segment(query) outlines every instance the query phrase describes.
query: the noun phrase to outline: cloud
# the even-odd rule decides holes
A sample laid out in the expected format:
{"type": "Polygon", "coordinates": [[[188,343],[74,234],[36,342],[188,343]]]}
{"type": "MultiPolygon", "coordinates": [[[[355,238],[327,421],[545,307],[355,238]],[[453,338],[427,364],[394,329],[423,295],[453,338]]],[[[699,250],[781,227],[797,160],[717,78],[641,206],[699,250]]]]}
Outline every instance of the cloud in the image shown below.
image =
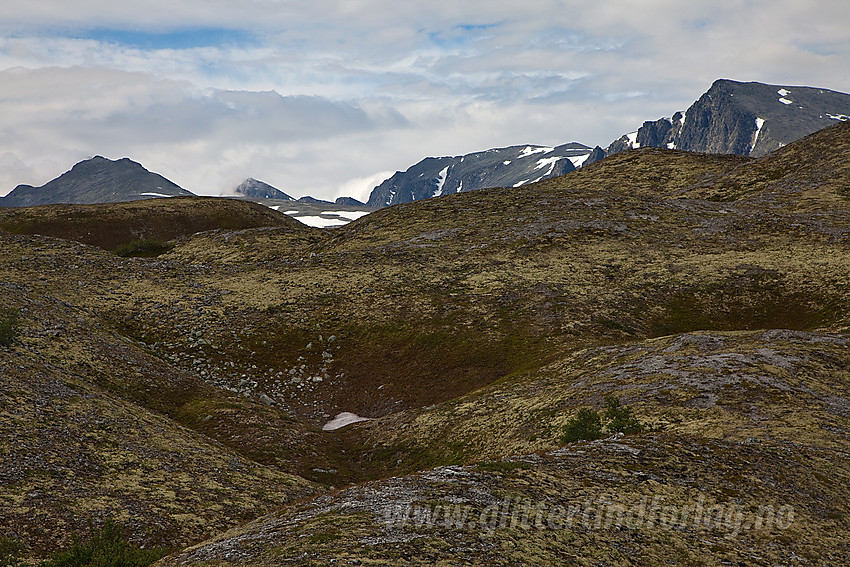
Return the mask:
{"type": "Polygon", "coordinates": [[[225,193],[247,176],[262,179],[295,196],[307,193],[329,199],[348,189],[362,193],[377,173],[404,169],[428,155],[450,155],[521,143],[556,144],[571,141],[604,145],[643,122],[687,107],[717,78],[817,86],[850,92],[850,76],[842,72],[850,51],[845,22],[850,20],[850,2],[734,0],[717,4],[660,0],[613,0],[609,2],[542,0],[524,5],[484,1],[433,3],[380,0],[248,0],[205,0],[130,2],[83,0],[67,4],[7,0],[0,5],[0,157],[0,195],[20,183],[41,184],[90,155],[129,156],[194,191],[207,194],[225,193]]]}
{"type": "Polygon", "coordinates": [[[4,170],[5,193],[19,183],[42,183],[58,173],[53,167],[36,179],[13,179],[9,177],[42,169],[32,159],[71,164],[96,154],[157,160],[146,165],[174,173],[190,190],[213,194],[223,191],[239,169],[250,176],[249,166],[259,167],[262,161],[274,162],[278,176],[317,145],[324,148],[327,140],[343,139],[355,133],[408,127],[403,117],[391,109],[375,108],[370,112],[348,103],[332,101],[316,96],[285,96],[272,92],[211,91],[198,89],[189,83],[158,79],[146,74],[86,68],[51,68],[32,70],[17,68],[0,72],[0,114],[3,118],[0,146],[18,159],[17,167],[4,170]],[[211,178],[209,172],[216,172],[222,179],[211,178]]]}

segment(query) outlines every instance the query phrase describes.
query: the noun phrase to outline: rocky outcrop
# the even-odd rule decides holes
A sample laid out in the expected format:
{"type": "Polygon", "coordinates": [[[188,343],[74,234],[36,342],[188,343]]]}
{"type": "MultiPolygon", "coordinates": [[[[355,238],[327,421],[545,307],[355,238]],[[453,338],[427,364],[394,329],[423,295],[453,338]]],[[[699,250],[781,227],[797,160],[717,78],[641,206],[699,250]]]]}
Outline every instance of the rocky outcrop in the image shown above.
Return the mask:
{"type": "Polygon", "coordinates": [[[339,197],[335,200],[335,204],[346,206],[359,207],[364,207],[366,203],[363,203],[358,200],[351,197],[339,197]]]}

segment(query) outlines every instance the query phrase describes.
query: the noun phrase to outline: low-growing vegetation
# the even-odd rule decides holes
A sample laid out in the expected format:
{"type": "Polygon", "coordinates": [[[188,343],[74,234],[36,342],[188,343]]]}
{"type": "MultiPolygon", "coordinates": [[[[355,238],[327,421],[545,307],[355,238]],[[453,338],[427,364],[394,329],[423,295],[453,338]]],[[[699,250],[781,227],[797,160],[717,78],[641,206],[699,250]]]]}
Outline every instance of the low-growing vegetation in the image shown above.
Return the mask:
{"type": "Polygon", "coordinates": [[[23,543],[16,539],[5,536],[0,536],[0,567],[21,567],[23,563],[20,558],[26,549],[26,547],[23,543]]]}
{"type": "Polygon", "coordinates": [[[597,411],[587,407],[579,409],[577,413],[564,427],[562,438],[562,443],[568,443],[580,440],[594,440],[603,437],[602,426],[601,419],[597,411]]]}
{"type": "Polygon", "coordinates": [[[169,242],[165,242],[155,239],[142,239],[140,240],[134,240],[120,245],[115,249],[115,253],[119,256],[126,257],[155,257],[171,250],[175,245],[169,242]]]}
{"type": "Polygon", "coordinates": [[[19,317],[19,310],[12,308],[0,308],[0,346],[7,347],[12,345],[12,344],[20,334],[21,321],[19,317]]]}
{"type": "Polygon", "coordinates": [[[89,537],[84,540],[75,534],[70,548],[59,552],[51,559],[42,563],[40,567],[145,567],[167,555],[167,551],[161,548],[149,549],[143,549],[130,543],[125,536],[123,527],[109,519],[100,529],[92,529],[89,537]]]}
{"type": "Polygon", "coordinates": [[[606,407],[601,417],[599,412],[588,407],[580,408],[577,413],[564,427],[561,439],[564,444],[580,440],[594,440],[602,438],[606,433],[611,434],[617,433],[630,434],[642,432],[647,428],[634,416],[632,408],[628,406],[622,406],[618,397],[614,396],[605,396],[606,407]]]}

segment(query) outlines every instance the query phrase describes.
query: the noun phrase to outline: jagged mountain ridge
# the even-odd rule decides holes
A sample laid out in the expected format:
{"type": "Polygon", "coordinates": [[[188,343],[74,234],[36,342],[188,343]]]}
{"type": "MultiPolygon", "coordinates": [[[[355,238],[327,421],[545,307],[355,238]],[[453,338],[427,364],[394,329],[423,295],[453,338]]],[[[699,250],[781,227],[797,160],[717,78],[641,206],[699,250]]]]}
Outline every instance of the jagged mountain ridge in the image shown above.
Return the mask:
{"type": "Polygon", "coordinates": [[[654,147],[708,153],[748,155],[760,157],[836,122],[847,120],[850,113],[850,95],[822,88],[787,86],[719,79],[686,111],[675,112],[671,117],[646,122],[637,130],[621,136],[605,149],[598,146],[592,149],[576,143],[556,148],[575,147],[575,154],[571,154],[573,169],[563,162],[541,177],[533,175],[543,167],[529,160],[520,164],[514,159],[495,170],[493,160],[477,168],[468,167],[462,176],[444,173],[444,168],[483,156],[490,152],[507,153],[523,146],[504,148],[449,158],[426,158],[404,172],[398,172],[373,190],[369,200],[369,206],[386,206],[444,194],[498,186],[512,187],[563,174],[628,149],[654,147]]]}
{"type": "Polygon", "coordinates": [[[463,192],[486,187],[513,187],[565,174],[576,169],[590,156],[592,148],[579,143],[574,142],[554,147],[523,145],[490,149],[486,151],[451,157],[426,158],[403,172],[398,172],[373,190],[367,203],[371,207],[385,206],[414,201],[436,196],[463,192]]]}
{"type": "Polygon", "coordinates": [[[850,112],[850,95],[820,88],[774,85],[752,82],[746,83],[720,79],[685,112],[676,112],[672,117],[645,122],[639,129],[616,140],[607,148],[606,156],[628,149],[648,146],[709,153],[728,153],[760,157],[796,140],[839,121],[846,121],[850,112]]]}
{"type": "Polygon", "coordinates": [[[183,196],[194,196],[191,192],[182,188],[161,175],[149,171],[140,164],[127,158],[111,160],[98,155],[90,159],[77,163],[71,170],[42,186],[19,185],[0,201],[0,206],[13,207],[21,207],[50,204],[88,204],[133,201],[160,197],[183,196]]]}

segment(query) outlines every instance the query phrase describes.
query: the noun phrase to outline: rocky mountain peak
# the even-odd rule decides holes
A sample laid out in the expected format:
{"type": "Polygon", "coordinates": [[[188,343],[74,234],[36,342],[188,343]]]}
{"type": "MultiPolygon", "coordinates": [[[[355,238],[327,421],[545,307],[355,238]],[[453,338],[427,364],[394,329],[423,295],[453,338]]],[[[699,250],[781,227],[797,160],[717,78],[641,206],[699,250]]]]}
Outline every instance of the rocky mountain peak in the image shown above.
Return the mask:
{"type": "Polygon", "coordinates": [[[127,158],[112,161],[100,155],[75,164],[71,170],[42,186],[19,185],[0,202],[2,206],[16,207],[49,204],[81,204],[108,203],[139,200],[158,197],[189,196],[194,195],[161,175],[149,171],[140,164],[127,158]]]}
{"type": "Polygon", "coordinates": [[[658,147],[710,153],[748,155],[759,158],[794,141],[839,121],[847,120],[850,113],[850,95],[820,88],[773,85],[755,82],[739,82],[727,79],[719,79],[695,102],[684,112],[676,112],[673,117],[644,122],[638,130],[615,141],[607,149],[607,155],[638,147],[658,147]]]}
{"type": "Polygon", "coordinates": [[[267,199],[294,200],[292,197],[269,184],[250,177],[234,188],[235,195],[255,199],[267,199]]]}

